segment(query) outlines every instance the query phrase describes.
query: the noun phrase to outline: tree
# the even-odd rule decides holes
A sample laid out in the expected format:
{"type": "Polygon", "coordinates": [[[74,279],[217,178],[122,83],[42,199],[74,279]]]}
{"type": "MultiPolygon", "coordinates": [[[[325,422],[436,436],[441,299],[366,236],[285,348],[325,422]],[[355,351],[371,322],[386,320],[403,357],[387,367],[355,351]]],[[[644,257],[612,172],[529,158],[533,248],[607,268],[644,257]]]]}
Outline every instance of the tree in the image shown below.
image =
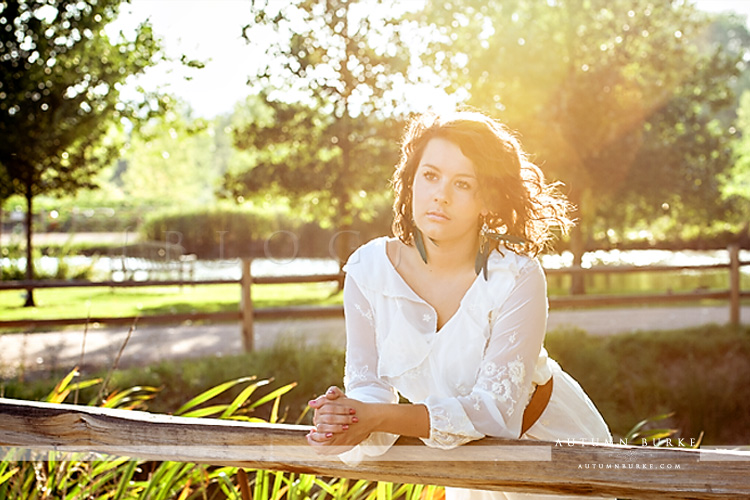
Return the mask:
{"type": "Polygon", "coordinates": [[[190,118],[189,109],[173,105],[173,109],[145,123],[131,135],[127,149],[123,154],[124,165],[119,176],[119,182],[125,195],[148,205],[163,205],[166,201],[177,206],[208,205],[213,203],[220,178],[214,157],[216,136],[224,132],[216,130],[216,125],[203,120],[190,118]]]}
{"type": "Polygon", "coordinates": [[[8,173],[4,167],[0,162],[0,242],[2,241],[3,217],[3,208],[4,204],[9,197],[14,194],[12,182],[8,173]]]}
{"type": "MultiPolygon", "coordinates": [[[[566,182],[572,202],[578,207],[579,225],[570,236],[575,265],[580,263],[593,220],[610,217],[614,196],[653,200],[654,189],[640,193],[640,185],[627,183],[643,176],[640,160],[656,151],[667,152],[670,161],[648,161],[649,174],[694,182],[698,175],[704,182],[728,167],[728,156],[714,149],[723,147],[717,138],[726,132],[709,128],[706,111],[727,103],[726,78],[736,75],[735,61],[721,51],[709,54],[700,51],[697,42],[708,19],[684,2],[654,2],[647,0],[519,0],[487,3],[475,0],[457,0],[448,4],[430,3],[423,16],[444,39],[430,47],[431,64],[453,81],[453,88],[469,93],[469,104],[491,111],[519,132],[525,145],[553,176],[566,182]],[[680,148],[693,138],[690,155],[681,156],[680,148]],[[695,168],[702,158],[711,158],[710,168],[695,168]],[[683,120],[689,122],[688,133],[681,129],[683,120]]],[[[576,281],[573,291],[582,292],[583,281],[576,281]]],[[[679,194],[695,193],[693,188],[679,194]]],[[[684,205],[692,201],[683,197],[684,205]]]]}
{"type": "MultiPolygon", "coordinates": [[[[9,0],[0,5],[0,146],[0,163],[7,173],[15,192],[25,197],[27,206],[27,279],[33,279],[32,240],[33,197],[43,193],[70,193],[81,188],[93,187],[92,177],[101,167],[110,163],[118,154],[120,146],[118,131],[125,118],[135,119],[160,106],[156,100],[147,100],[139,106],[120,102],[120,88],[127,78],[140,73],[158,60],[159,46],[147,24],[138,26],[133,39],[111,40],[104,28],[116,18],[121,0],[76,1],[64,0],[9,0]]],[[[26,301],[27,306],[35,305],[31,288],[26,301]]]]}
{"type": "MultiPolygon", "coordinates": [[[[736,161],[731,171],[728,172],[729,180],[726,185],[725,193],[728,197],[739,199],[741,208],[740,215],[746,223],[750,218],[750,209],[748,209],[750,198],[750,90],[746,90],[742,95],[740,101],[740,105],[737,111],[738,116],[737,123],[738,130],[741,135],[739,139],[734,143],[734,150],[736,161]]],[[[747,232],[747,224],[744,231],[747,232]]]]}
{"type": "Polygon", "coordinates": [[[257,45],[270,38],[259,69],[248,81],[257,89],[265,108],[248,123],[235,129],[235,144],[242,150],[257,150],[255,165],[245,171],[228,175],[224,186],[234,197],[263,192],[288,195],[299,209],[312,213],[340,230],[338,256],[344,259],[349,249],[347,227],[365,212],[374,192],[381,193],[386,187],[389,173],[397,158],[397,143],[402,127],[399,117],[405,112],[398,95],[398,82],[404,82],[410,59],[406,47],[398,42],[404,28],[390,18],[397,4],[376,0],[350,1],[346,0],[280,1],[253,1],[252,9],[253,21],[243,29],[246,40],[257,45]]]}

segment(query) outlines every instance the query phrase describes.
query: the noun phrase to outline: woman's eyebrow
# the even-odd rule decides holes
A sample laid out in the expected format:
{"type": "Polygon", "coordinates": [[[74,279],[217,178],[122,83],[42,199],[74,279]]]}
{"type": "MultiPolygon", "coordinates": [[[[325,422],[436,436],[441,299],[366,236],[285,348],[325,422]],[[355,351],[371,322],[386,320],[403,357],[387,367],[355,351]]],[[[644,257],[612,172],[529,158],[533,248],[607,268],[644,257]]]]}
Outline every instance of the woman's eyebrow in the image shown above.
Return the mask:
{"type": "MultiPolygon", "coordinates": [[[[418,166],[421,167],[427,167],[442,173],[442,170],[438,167],[430,163],[423,163],[418,166]]],[[[473,179],[476,179],[476,175],[472,173],[473,174],[464,173],[460,173],[455,175],[455,177],[465,177],[473,179]]]]}

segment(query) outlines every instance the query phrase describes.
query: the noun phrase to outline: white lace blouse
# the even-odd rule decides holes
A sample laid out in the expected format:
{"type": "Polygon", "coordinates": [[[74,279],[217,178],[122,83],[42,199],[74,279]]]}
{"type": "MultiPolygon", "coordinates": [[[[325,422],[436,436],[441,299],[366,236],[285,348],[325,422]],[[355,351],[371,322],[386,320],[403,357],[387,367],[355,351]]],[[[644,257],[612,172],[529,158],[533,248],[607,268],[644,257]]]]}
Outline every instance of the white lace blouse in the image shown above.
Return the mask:
{"type": "MultiPolygon", "coordinates": [[[[464,296],[456,313],[438,331],[436,311],[409,287],[395,269],[386,252],[387,238],[378,238],[359,248],[350,258],[344,269],[347,274],[344,289],[347,341],[347,352],[344,384],[347,396],[366,402],[398,402],[399,394],[413,403],[422,403],[427,406],[430,418],[430,437],[422,440],[430,447],[450,448],[487,436],[519,438],[524,410],[536,385],[546,383],[551,375],[550,361],[543,346],[547,314],[546,281],[538,261],[508,251],[492,252],[488,262],[489,278],[486,282],[480,273],[464,296]]],[[[344,460],[355,462],[364,454],[377,455],[386,451],[399,436],[374,432],[362,445],[341,456],[344,460]]]]}

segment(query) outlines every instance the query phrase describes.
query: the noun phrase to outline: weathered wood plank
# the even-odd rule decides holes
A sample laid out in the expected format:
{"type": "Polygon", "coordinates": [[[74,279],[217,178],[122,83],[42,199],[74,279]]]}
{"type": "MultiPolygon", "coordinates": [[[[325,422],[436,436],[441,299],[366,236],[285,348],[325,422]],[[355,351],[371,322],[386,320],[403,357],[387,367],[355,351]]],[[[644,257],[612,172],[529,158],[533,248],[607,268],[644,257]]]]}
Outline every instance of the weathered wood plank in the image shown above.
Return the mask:
{"type": "Polygon", "coordinates": [[[559,442],[555,443],[488,438],[453,450],[436,450],[424,446],[416,439],[403,439],[385,455],[353,465],[344,464],[336,458],[319,456],[305,443],[306,426],[252,424],[221,420],[184,418],[138,412],[0,399],[0,447],[16,447],[22,459],[24,450],[45,450],[93,452],[144,459],[205,463],[310,473],[321,475],[511,491],[562,493],[649,499],[709,499],[750,497],[750,452],[639,447],[594,443],[559,442]]]}

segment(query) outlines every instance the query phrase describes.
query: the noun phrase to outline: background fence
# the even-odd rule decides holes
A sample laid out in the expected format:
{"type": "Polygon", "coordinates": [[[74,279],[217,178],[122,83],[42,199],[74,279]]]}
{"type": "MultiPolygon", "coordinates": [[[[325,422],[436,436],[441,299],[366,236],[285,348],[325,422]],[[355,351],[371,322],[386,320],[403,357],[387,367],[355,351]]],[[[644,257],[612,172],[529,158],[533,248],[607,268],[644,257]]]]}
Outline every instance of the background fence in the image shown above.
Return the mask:
{"type": "MultiPolygon", "coordinates": [[[[254,320],[323,317],[343,317],[343,306],[299,306],[256,309],[253,305],[252,292],[253,285],[331,282],[343,283],[344,274],[327,274],[296,276],[253,277],[251,273],[251,261],[245,258],[241,263],[242,271],[240,279],[223,279],[192,281],[181,280],[139,281],[18,281],[0,282],[0,290],[82,287],[135,287],[234,284],[240,285],[240,305],[238,310],[229,312],[165,314],[138,316],[138,323],[177,323],[185,321],[240,321],[244,348],[248,351],[254,350],[254,320]]],[[[750,297],[750,290],[741,290],[740,273],[742,267],[750,265],[750,261],[741,261],[739,257],[740,246],[733,245],[728,248],[730,263],[686,266],[597,266],[589,268],[573,267],[546,270],[546,275],[576,275],[684,271],[696,272],[720,269],[728,270],[728,288],[724,290],[698,290],[691,292],[650,294],[550,296],[549,303],[551,308],[568,308],[681,302],[704,300],[726,300],[729,305],[729,322],[734,325],[740,325],[740,303],[742,298],[750,297]]],[[[31,319],[0,321],[0,328],[40,328],[89,323],[116,324],[132,324],[137,317],[94,317],[85,318],[31,319]]]]}

